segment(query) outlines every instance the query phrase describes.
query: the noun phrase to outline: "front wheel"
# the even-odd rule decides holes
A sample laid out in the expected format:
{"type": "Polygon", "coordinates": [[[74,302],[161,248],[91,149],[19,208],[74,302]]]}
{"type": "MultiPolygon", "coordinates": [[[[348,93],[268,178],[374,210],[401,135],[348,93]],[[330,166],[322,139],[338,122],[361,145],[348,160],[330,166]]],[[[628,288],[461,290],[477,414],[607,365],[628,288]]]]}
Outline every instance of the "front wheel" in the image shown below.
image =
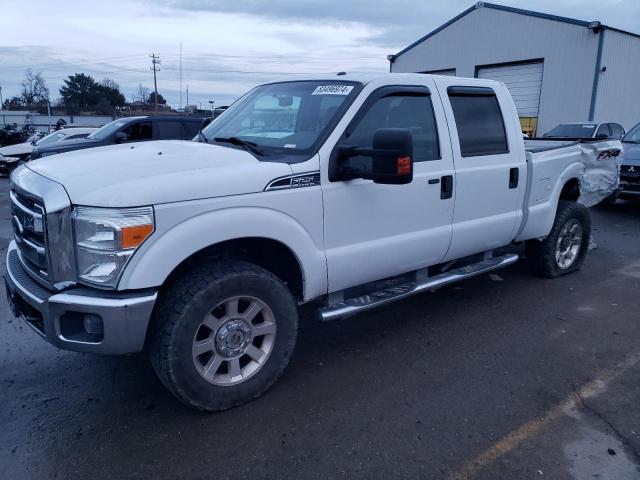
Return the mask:
{"type": "Polygon", "coordinates": [[[555,278],[575,271],[581,268],[588,251],[591,235],[591,220],[588,210],[582,205],[569,201],[560,201],[552,230],[543,241],[532,240],[527,243],[527,257],[531,266],[536,273],[547,278],[555,278]]]}
{"type": "Polygon", "coordinates": [[[296,302],[286,286],[274,275],[250,263],[225,261],[196,267],[177,279],[161,297],[153,318],[148,345],[149,355],[155,371],[166,387],[182,402],[197,409],[215,411],[227,409],[258,397],[276,381],[288,363],[296,342],[298,317],[296,302]]]}

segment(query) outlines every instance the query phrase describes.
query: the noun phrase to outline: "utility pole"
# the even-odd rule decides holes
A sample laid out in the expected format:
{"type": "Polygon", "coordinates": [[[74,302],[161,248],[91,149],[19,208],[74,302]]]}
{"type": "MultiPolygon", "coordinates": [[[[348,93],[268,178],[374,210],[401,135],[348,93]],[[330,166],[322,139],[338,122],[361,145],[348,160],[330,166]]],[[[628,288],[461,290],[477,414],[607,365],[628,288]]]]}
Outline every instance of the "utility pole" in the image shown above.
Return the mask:
{"type": "Polygon", "coordinates": [[[158,66],[161,62],[159,57],[153,53],[149,56],[152,58],[152,65],[151,70],[153,71],[154,79],[154,89],[155,93],[154,97],[155,103],[155,112],[158,113],[158,94],[156,73],[161,70],[158,66]]]}
{"type": "Polygon", "coordinates": [[[186,106],[190,105],[189,104],[189,87],[187,83],[186,88],[186,106]]]}
{"type": "Polygon", "coordinates": [[[180,42],[180,76],[179,74],[180,82],[179,80],[180,86],[179,84],[180,89],[179,104],[179,108],[182,109],[182,60],[182,42],[180,42]]]}

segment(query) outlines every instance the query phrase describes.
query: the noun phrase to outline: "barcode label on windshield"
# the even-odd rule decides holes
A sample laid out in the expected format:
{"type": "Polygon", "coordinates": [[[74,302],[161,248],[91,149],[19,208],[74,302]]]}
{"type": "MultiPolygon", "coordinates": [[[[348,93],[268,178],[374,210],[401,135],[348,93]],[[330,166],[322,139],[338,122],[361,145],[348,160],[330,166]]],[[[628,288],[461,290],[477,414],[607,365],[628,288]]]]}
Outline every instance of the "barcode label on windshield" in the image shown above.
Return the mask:
{"type": "Polygon", "coordinates": [[[339,95],[346,96],[351,92],[354,87],[351,85],[324,85],[316,87],[312,94],[313,95],[339,95]]]}

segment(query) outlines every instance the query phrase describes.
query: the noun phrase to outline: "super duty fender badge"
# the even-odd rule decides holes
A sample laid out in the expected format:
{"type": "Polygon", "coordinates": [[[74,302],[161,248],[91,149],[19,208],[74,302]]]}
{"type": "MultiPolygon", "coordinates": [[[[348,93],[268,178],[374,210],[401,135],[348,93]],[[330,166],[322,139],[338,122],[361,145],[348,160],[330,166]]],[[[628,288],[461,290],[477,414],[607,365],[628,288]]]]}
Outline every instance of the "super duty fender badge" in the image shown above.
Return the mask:
{"type": "Polygon", "coordinates": [[[265,187],[265,191],[301,188],[316,186],[320,185],[320,172],[310,172],[306,173],[281,177],[273,180],[265,187]]]}

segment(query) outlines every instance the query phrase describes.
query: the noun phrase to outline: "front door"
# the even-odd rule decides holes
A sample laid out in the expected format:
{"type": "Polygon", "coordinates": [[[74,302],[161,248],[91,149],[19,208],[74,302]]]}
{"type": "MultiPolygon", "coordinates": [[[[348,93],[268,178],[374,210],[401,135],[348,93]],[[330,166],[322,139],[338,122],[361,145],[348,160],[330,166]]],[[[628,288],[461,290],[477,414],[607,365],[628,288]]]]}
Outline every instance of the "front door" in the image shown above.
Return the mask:
{"type": "MultiPolygon", "coordinates": [[[[419,269],[440,262],[447,252],[452,235],[453,199],[448,190],[454,177],[452,156],[444,114],[432,80],[426,76],[422,85],[377,86],[368,84],[360,96],[367,99],[353,106],[357,111],[336,144],[370,148],[376,130],[382,128],[408,128],[412,132],[414,147],[414,177],[412,183],[405,185],[381,185],[369,180],[330,181],[327,172],[336,157],[331,155],[334,145],[325,146],[321,151],[322,181],[324,208],[324,236],[328,270],[329,292],[338,291],[349,287],[419,269]]],[[[370,159],[360,157],[365,162],[370,159]]]]}

